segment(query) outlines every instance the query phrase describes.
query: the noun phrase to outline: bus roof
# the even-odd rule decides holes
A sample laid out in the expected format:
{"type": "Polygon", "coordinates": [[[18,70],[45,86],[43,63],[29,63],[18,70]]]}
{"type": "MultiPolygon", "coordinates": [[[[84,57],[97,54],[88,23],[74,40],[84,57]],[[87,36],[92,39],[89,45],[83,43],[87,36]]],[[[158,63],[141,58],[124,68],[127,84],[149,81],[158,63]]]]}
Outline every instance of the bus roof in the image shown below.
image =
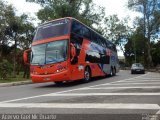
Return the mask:
{"type": "Polygon", "coordinates": [[[80,23],[82,24],[89,29],[97,34],[102,37],[108,42],[112,44],[115,44],[113,43],[109,40],[108,40],[100,34],[91,28],[80,21],[75,18],[71,17],[63,17],[65,18],[60,18],[56,19],[43,23],[40,25],[39,26],[39,27],[51,22],[55,21],[60,20],[66,19],[75,20],[80,23]]]}

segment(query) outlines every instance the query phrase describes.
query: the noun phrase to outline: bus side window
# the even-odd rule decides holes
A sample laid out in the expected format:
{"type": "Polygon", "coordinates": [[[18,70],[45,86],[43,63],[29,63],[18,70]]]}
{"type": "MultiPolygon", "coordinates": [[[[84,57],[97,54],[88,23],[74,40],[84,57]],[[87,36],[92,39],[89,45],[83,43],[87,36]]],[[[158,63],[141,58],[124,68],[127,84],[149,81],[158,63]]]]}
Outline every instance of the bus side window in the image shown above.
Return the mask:
{"type": "Polygon", "coordinates": [[[97,41],[100,46],[103,46],[102,38],[99,36],[97,36],[97,41]]]}
{"type": "Polygon", "coordinates": [[[117,52],[116,45],[113,45],[114,51],[117,52]]]}
{"type": "Polygon", "coordinates": [[[105,39],[101,37],[100,40],[101,38],[101,45],[105,48],[106,48],[106,44],[105,39]]]}
{"type": "Polygon", "coordinates": [[[97,37],[97,35],[93,32],[92,31],[92,36],[91,41],[97,44],[99,44],[97,37]]]}
{"type": "Polygon", "coordinates": [[[83,37],[84,37],[90,40],[91,38],[90,30],[88,28],[84,27],[83,28],[83,37]]]}
{"type": "Polygon", "coordinates": [[[112,43],[110,43],[109,46],[112,51],[116,51],[115,45],[112,43]]]}
{"type": "Polygon", "coordinates": [[[113,50],[112,44],[109,42],[108,47],[109,49],[113,50]]]}
{"type": "Polygon", "coordinates": [[[109,48],[109,43],[110,42],[106,41],[106,48],[109,48]]]}
{"type": "Polygon", "coordinates": [[[73,58],[73,62],[70,63],[74,64],[77,64],[78,62],[78,56],[79,56],[82,45],[83,41],[83,38],[73,33],[71,35],[71,43],[75,46],[76,50],[76,55],[74,59],[73,58]]]}
{"type": "Polygon", "coordinates": [[[72,28],[71,29],[72,33],[75,33],[82,36],[83,35],[83,31],[82,26],[81,24],[75,21],[73,21],[72,24],[72,28]]]}

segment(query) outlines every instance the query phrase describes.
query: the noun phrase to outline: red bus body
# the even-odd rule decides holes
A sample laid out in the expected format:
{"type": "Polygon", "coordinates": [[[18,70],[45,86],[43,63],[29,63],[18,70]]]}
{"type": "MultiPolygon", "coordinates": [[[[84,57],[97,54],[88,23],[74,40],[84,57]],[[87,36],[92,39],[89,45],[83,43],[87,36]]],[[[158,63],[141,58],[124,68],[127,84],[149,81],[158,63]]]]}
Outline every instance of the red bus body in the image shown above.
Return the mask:
{"type": "MultiPolygon", "coordinates": [[[[33,39],[31,50],[31,54],[30,71],[31,78],[34,83],[51,82],[71,81],[76,80],[84,79],[85,72],[84,71],[87,66],[90,69],[91,77],[100,76],[104,76],[110,74],[112,69],[116,72],[114,73],[118,72],[117,53],[107,48],[106,48],[102,50],[101,45],[97,45],[97,43],[93,42],[90,37],[92,37],[88,35],[88,37],[83,37],[83,35],[79,35],[78,32],[82,29],[77,27],[77,31],[76,32],[76,27],[73,26],[73,21],[77,24],[82,26],[84,30],[82,33],[86,36],[84,32],[86,28],[91,33],[101,37],[100,35],[88,27],[77,20],[73,18],[67,17],[68,18],[64,18],[52,21],[41,25],[38,29],[36,35],[35,35],[38,38],[34,41],[33,39]],[[64,34],[57,36],[46,37],[47,35],[50,36],[49,31],[51,25],[54,29],[64,26],[62,25],[67,24],[68,33],[63,35],[64,34]],[[48,33],[46,30],[46,35],[43,40],[40,33],[40,32],[44,32],[42,31],[46,29],[48,29],[48,33]],[[104,55],[96,51],[102,51],[105,53],[104,55]],[[60,21],[62,20],[62,22],[57,22],[52,24],[52,22],[57,21],[61,20],[60,21]],[[113,65],[111,62],[114,60],[114,61],[113,65]],[[76,45],[76,42],[73,41],[78,41],[76,45]],[[61,55],[62,53],[63,57],[59,55],[61,55]],[[74,31],[73,33],[71,32],[74,31]],[[74,49],[75,46],[75,51],[74,49]]],[[[28,51],[24,53],[24,61],[27,61],[26,55],[28,51]]],[[[56,32],[59,34],[57,31],[56,32]]]]}

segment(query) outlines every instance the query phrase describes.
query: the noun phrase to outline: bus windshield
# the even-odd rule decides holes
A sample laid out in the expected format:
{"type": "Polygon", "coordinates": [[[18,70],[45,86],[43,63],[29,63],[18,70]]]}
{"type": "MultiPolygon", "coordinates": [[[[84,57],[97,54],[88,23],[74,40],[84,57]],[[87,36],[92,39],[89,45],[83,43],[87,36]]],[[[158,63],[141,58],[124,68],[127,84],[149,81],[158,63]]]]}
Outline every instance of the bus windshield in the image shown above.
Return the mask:
{"type": "Polygon", "coordinates": [[[67,59],[68,45],[68,40],[59,40],[57,41],[51,42],[43,44],[35,45],[37,46],[32,46],[31,60],[31,64],[34,65],[39,65],[50,64],[54,63],[61,62],[65,61],[67,59]]]}
{"type": "Polygon", "coordinates": [[[67,19],[63,19],[61,20],[53,21],[42,25],[39,27],[37,29],[36,35],[34,37],[33,42],[40,40],[47,39],[53,37],[61,36],[63,35],[67,35],[69,31],[69,20],[67,19]]]}

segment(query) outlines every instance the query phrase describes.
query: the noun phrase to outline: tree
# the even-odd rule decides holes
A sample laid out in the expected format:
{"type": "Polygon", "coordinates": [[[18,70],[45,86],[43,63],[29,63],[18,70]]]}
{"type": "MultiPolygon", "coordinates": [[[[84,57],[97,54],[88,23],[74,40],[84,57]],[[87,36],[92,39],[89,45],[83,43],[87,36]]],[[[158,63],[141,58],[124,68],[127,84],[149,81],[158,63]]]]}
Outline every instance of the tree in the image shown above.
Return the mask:
{"type": "Polygon", "coordinates": [[[37,14],[38,18],[43,22],[58,18],[65,17],[74,17],[78,19],[89,26],[92,26],[93,24],[93,23],[98,25],[102,20],[105,14],[104,12],[104,8],[102,7],[98,7],[93,4],[92,0],[25,0],[29,2],[34,2],[39,4],[43,7],[42,8],[37,14]]]}
{"type": "Polygon", "coordinates": [[[20,17],[15,16],[15,13],[11,15],[9,20],[8,23],[8,27],[6,29],[6,34],[5,34],[7,37],[7,39],[14,42],[14,50],[13,54],[14,52],[13,63],[13,74],[15,78],[16,75],[16,67],[17,61],[16,63],[17,49],[17,44],[19,40],[19,38],[22,33],[21,29],[23,22],[22,24],[23,20],[22,22],[22,16],[20,17]]]}
{"type": "Polygon", "coordinates": [[[153,60],[154,66],[157,66],[159,64],[160,66],[160,41],[156,42],[157,43],[153,42],[151,44],[152,48],[151,53],[153,60]]]}
{"type": "Polygon", "coordinates": [[[131,29],[128,25],[128,20],[126,20],[130,18],[126,18],[122,20],[119,19],[117,15],[112,15],[106,18],[105,19],[104,21],[105,25],[103,33],[106,38],[107,38],[120,47],[120,48],[123,52],[124,56],[125,55],[125,51],[124,46],[126,42],[127,44],[128,38],[129,37],[131,33],[131,29]]]}
{"type": "Polygon", "coordinates": [[[35,32],[34,33],[35,29],[35,26],[31,22],[28,16],[24,14],[21,16],[21,18],[22,22],[20,28],[20,30],[22,34],[20,34],[19,38],[18,45],[22,50],[26,50],[26,49],[30,48],[30,46],[32,42],[32,40],[34,36],[35,32]]]}
{"type": "Polygon", "coordinates": [[[3,59],[1,63],[0,61],[0,79],[5,79],[9,76],[7,75],[10,75],[12,71],[12,66],[8,60],[4,59],[3,59]]]}
{"type": "Polygon", "coordinates": [[[21,54],[23,50],[29,48],[30,45],[33,37],[35,27],[34,26],[31,22],[28,15],[23,14],[19,16],[18,17],[15,13],[15,8],[11,5],[9,5],[3,1],[0,0],[0,23],[1,21],[0,28],[0,59],[2,63],[3,59],[7,59],[8,61],[13,63],[13,73],[14,77],[16,77],[16,73],[17,67],[18,67],[22,64],[18,64],[18,59],[23,56],[19,56],[19,54],[21,54]],[[13,57],[13,59],[8,58],[8,56],[13,57]],[[6,52],[9,55],[5,55],[6,52]],[[17,50],[19,51],[17,54],[17,50]]]}
{"type": "Polygon", "coordinates": [[[129,0],[128,3],[128,7],[133,10],[135,10],[141,13],[142,13],[143,17],[141,18],[143,22],[142,26],[143,24],[142,30],[143,28],[143,33],[144,39],[147,37],[146,41],[145,41],[147,49],[147,53],[146,51],[147,57],[147,61],[148,67],[152,66],[152,60],[151,51],[151,47],[150,42],[151,44],[151,39],[154,39],[155,34],[156,34],[158,29],[156,28],[159,28],[160,20],[158,19],[157,19],[156,15],[160,16],[156,13],[159,13],[158,3],[159,4],[158,0],[129,0]]]}
{"type": "Polygon", "coordinates": [[[139,26],[134,33],[130,36],[126,45],[125,46],[125,55],[127,63],[130,65],[135,62],[139,62],[144,64],[146,67],[145,63],[146,63],[145,59],[145,55],[146,47],[144,46],[144,42],[147,38],[144,39],[143,32],[141,32],[141,28],[139,26]]]}
{"type": "Polygon", "coordinates": [[[6,30],[9,25],[9,23],[8,23],[11,18],[13,18],[10,16],[14,16],[14,11],[12,6],[11,5],[7,5],[5,2],[0,0],[0,24],[1,22],[0,27],[0,60],[4,59],[3,58],[3,54],[2,56],[3,52],[3,46],[5,46],[9,44],[8,38],[6,36],[6,30]]]}

